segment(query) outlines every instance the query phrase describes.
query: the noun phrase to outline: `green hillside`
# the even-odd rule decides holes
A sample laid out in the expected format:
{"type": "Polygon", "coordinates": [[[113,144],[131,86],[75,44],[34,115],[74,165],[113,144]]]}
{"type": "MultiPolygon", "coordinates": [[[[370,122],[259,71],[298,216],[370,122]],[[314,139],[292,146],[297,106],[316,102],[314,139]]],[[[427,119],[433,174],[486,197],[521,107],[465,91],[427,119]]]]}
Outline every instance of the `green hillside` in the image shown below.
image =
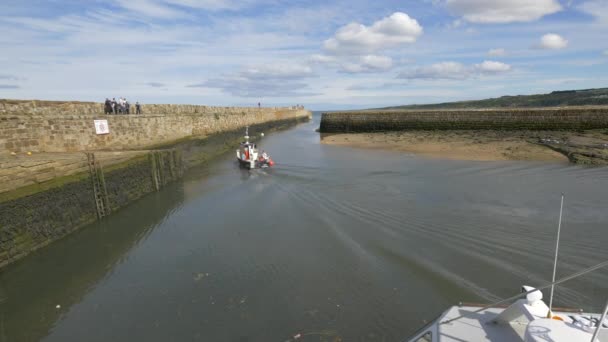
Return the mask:
{"type": "Polygon", "coordinates": [[[547,94],[528,95],[506,96],[482,100],[450,102],[434,104],[414,105],[408,105],[380,108],[383,109],[420,109],[473,108],[494,108],[517,107],[543,107],[566,106],[599,105],[608,105],[608,88],[599,88],[596,89],[557,91],[547,94]]]}

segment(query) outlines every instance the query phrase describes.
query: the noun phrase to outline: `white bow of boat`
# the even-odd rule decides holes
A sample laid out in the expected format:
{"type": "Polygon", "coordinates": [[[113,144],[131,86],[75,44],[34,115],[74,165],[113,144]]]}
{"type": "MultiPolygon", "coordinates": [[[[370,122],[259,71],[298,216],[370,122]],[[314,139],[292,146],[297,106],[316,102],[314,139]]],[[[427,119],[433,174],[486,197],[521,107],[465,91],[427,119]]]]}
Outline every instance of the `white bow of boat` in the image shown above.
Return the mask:
{"type": "Polygon", "coordinates": [[[608,301],[602,314],[592,313],[585,313],[580,310],[552,307],[554,286],[607,266],[608,260],[555,281],[564,198],[562,193],[555,253],[552,282],[537,288],[523,285],[521,293],[488,305],[468,304],[461,304],[448,309],[432,322],[418,331],[408,342],[452,342],[475,341],[508,342],[514,341],[535,342],[608,342],[608,321],[606,317],[608,310],[608,301]],[[550,288],[549,307],[543,300],[542,290],[550,288]],[[508,302],[513,304],[505,306],[508,302]]]}
{"type": "Polygon", "coordinates": [[[418,332],[409,342],[449,342],[476,341],[507,342],[515,341],[534,342],[561,342],[594,341],[608,341],[608,322],[603,314],[584,313],[579,310],[558,308],[551,311],[543,300],[540,290],[527,286],[523,286],[525,297],[516,301],[508,307],[500,307],[495,305],[491,307],[472,304],[463,304],[451,307],[433,322],[418,332]],[[600,328],[600,321],[604,322],[600,328]]]}

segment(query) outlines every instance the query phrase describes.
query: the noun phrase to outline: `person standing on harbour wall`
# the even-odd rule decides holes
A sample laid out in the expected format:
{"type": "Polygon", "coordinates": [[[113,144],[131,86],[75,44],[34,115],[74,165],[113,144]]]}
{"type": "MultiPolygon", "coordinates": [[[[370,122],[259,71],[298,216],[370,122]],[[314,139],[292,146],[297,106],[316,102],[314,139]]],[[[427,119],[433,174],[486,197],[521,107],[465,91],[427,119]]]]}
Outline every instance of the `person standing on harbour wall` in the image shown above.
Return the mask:
{"type": "Polygon", "coordinates": [[[104,114],[111,114],[112,112],[112,108],[110,100],[107,97],[104,103],[104,114]]]}

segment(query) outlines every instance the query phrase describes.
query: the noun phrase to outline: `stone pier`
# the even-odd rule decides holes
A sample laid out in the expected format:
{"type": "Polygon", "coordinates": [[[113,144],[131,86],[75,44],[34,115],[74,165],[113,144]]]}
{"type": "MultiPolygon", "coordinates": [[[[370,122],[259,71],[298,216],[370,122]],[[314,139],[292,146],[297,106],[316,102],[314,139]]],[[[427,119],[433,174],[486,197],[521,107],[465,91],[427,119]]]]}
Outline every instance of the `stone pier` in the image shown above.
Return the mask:
{"type": "Polygon", "coordinates": [[[142,115],[104,115],[101,103],[0,100],[0,268],[88,224],[104,217],[149,193],[156,191],[181,177],[184,170],[193,165],[204,163],[237,146],[243,135],[245,126],[250,126],[253,132],[266,132],[286,127],[311,118],[311,112],[300,108],[254,108],[177,105],[144,105],[142,115]],[[94,120],[107,120],[110,134],[96,134],[94,120]]]}
{"type": "Polygon", "coordinates": [[[323,113],[319,131],[326,133],[369,132],[411,130],[474,130],[478,129],[495,130],[571,130],[608,128],[608,107],[598,107],[590,106],[586,107],[525,108],[485,109],[427,110],[376,110],[323,113]]]}

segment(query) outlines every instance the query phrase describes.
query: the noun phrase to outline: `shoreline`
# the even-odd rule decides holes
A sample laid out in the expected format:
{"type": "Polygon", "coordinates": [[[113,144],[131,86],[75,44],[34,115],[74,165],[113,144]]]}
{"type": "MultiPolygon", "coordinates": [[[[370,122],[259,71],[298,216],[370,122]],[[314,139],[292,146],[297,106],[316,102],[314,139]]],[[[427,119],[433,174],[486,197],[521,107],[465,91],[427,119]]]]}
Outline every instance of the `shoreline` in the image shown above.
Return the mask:
{"type": "Polygon", "coordinates": [[[479,161],[503,161],[507,160],[561,162],[570,162],[575,164],[598,165],[608,165],[608,130],[592,130],[576,132],[564,131],[508,131],[486,130],[446,130],[444,131],[395,131],[389,132],[321,134],[321,143],[330,145],[355,147],[356,148],[385,150],[416,154],[425,157],[443,159],[479,161]]]}

